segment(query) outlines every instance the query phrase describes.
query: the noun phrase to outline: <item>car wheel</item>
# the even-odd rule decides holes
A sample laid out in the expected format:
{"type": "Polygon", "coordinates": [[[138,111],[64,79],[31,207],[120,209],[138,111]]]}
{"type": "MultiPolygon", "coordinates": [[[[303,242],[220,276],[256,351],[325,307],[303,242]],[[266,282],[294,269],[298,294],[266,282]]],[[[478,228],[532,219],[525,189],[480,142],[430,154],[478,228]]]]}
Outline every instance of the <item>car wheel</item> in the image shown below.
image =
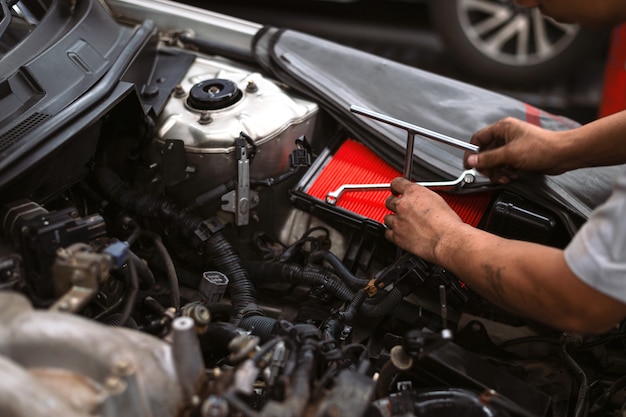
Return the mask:
{"type": "Polygon", "coordinates": [[[461,70],[484,81],[494,81],[506,86],[535,85],[544,84],[571,74],[575,65],[590,54],[592,50],[602,49],[604,45],[601,41],[603,34],[586,30],[577,25],[559,23],[542,15],[537,8],[524,8],[516,5],[513,0],[432,0],[429,5],[434,26],[443,39],[452,59],[460,66],[461,70]]]}

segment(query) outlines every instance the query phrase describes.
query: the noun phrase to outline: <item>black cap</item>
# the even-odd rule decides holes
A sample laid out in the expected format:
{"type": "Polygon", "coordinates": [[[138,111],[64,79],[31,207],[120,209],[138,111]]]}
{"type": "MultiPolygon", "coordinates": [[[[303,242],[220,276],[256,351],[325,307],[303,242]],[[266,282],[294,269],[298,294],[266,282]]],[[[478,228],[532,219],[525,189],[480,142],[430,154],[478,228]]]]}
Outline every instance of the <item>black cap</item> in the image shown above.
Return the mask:
{"type": "Polygon", "coordinates": [[[192,107],[199,110],[215,110],[224,108],[232,105],[239,101],[242,97],[242,93],[234,82],[226,79],[209,79],[196,84],[191,88],[187,103],[192,107]]]}

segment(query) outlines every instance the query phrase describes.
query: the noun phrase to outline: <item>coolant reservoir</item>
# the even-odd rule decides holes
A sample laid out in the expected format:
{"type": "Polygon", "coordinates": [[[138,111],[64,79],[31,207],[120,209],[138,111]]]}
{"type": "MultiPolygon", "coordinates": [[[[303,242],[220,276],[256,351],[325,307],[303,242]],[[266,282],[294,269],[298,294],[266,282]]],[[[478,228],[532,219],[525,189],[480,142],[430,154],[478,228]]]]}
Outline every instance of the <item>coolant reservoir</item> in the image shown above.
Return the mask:
{"type": "Polygon", "coordinates": [[[158,161],[165,165],[162,171],[170,177],[164,178],[165,186],[170,186],[170,193],[183,203],[188,202],[198,195],[227,182],[238,178],[237,156],[235,141],[242,132],[249,136],[256,146],[256,154],[249,166],[249,178],[262,179],[275,177],[289,170],[289,156],[295,148],[295,141],[302,136],[312,136],[318,108],[316,103],[297,97],[259,73],[248,71],[218,60],[198,58],[179,85],[173,92],[158,121],[157,132],[158,161]],[[182,165],[178,169],[169,165],[182,165]],[[184,156],[184,164],[179,163],[184,156]]]}

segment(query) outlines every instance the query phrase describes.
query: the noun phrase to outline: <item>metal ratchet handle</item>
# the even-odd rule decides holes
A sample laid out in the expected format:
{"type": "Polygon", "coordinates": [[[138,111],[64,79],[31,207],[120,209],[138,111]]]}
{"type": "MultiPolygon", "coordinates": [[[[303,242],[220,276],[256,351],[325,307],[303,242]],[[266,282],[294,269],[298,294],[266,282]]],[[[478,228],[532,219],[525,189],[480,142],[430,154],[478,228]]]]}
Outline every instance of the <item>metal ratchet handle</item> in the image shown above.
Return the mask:
{"type": "Polygon", "coordinates": [[[454,138],[445,135],[395,118],[354,105],[352,104],[350,108],[351,112],[365,116],[405,130],[410,133],[417,134],[423,137],[437,141],[462,150],[474,153],[479,153],[480,149],[479,146],[471,144],[461,140],[454,138]]]}
{"type": "MultiPolygon", "coordinates": [[[[333,191],[326,194],[326,204],[335,205],[339,199],[345,192],[362,191],[370,191],[386,189],[390,189],[390,183],[378,183],[374,184],[345,184],[333,191]]],[[[458,178],[452,180],[440,181],[416,182],[416,184],[433,189],[448,189],[474,183],[478,174],[475,169],[470,169],[462,172],[458,178]]]]}

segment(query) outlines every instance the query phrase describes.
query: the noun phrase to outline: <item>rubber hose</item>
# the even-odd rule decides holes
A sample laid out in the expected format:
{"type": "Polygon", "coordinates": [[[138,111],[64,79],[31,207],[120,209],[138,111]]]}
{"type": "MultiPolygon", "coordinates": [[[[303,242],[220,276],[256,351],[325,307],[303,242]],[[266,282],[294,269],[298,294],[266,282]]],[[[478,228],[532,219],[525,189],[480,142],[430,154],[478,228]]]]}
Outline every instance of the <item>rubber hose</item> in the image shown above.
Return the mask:
{"type": "Polygon", "coordinates": [[[134,305],[135,301],[139,288],[138,276],[136,267],[133,258],[129,258],[127,265],[128,265],[128,270],[126,276],[126,283],[127,291],[125,304],[119,320],[120,326],[126,326],[130,318],[134,305]]]}
{"type": "Polygon", "coordinates": [[[367,297],[367,293],[363,290],[359,290],[355,295],[355,296],[351,302],[348,306],[344,311],[339,313],[339,315],[343,323],[350,323],[354,318],[357,312],[362,306],[364,301],[367,297]]]}
{"type": "Polygon", "coordinates": [[[589,405],[589,388],[588,379],[586,373],[570,355],[567,351],[565,345],[562,345],[561,356],[566,364],[575,375],[579,381],[579,391],[574,413],[574,417],[585,417],[588,415],[589,405]]]}
{"type": "Polygon", "coordinates": [[[342,354],[337,349],[336,341],[337,339],[336,335],[343,329],[341,322],[335,318],[328,318],[323,324],[320,329],[322,340],[326,345],[325,356],[329,357],[342,354]]]}
{"type": "Polygon", "coordinates": [[[273,337],[275,336],[275,331],[277,324],[277,320],[273,318],[269,317],[261,316],[251,316],[243,319],[240,323],[240,328],[250,331],[254,335],[260,338],[261,342],[265,343],[273,337]]]}
{"type": "Polygon", "coordinates": [[[201,350],[206,362],[209,363],[215,360],[219,360],[228,355],[229,353],[228,345],[233,338],[245,332],[245,330],[227,322],[212,322],[208,324],[206,331],[199,336],[201,350]]]}
{"type": "Polygon", "coordinates": [[[151,270],[145,262],[136,254],[132,251],[129,251],[131,257],[134,261],[136,267],[139,278],[139,286],[140,290],[148,290],[152,288],[155,284],[155,278],[151,270]]]}
{"type": "MultiPolygon", "coordinates": [[[[508,413],[488,404],[483,404],[478,394],[467,390],[451,388],[412,394],[413,409],[406,413],[406,397],[400,397],[392,396],[377,400],[372,404],[381,416],[389,416],[398,414],[425,417],[438,417],[442,415],[470,417],[503,417],[508,416],[508,413]]],[[[376,415],[372,413],[370,415],[376,415]]]]}
{"type": "Polygon", "coordinates": [[[160,254],[161,258],[165,265],[166,273],[170,286],[170,298],[171,306],[175,308],[176,312],[180,310],[180,288],[178,279],[178,275],[176,271],[175,266],[167,249],[158,235],[154,233],[145,233],[151,237],[157,250],[160,254]]]}
{"type": "Polygon", "coordinates": [[[334,342],[336,339],[336,333],[340,331],[343,326],[341,324],[338,320],[332,318],[325,321],[321,328],[322,340],[325,341],[329,341],[334,342]]]}
{"type": "Polygon", "coordinates": [[[449,415],[469,417],[491,417],[504,414],[487,405],[483,404],[479,396],[472,392],[459,389],[446,389],[430,392],[422,393],[415,396],[414,401],[415,414],[421,417],[437,417],[444,413],[449,415]]]}
{"type": "MultiPolygon", "coordinates": [[[[192,211],[200,207],[213,201],[219,200],[226,193],[233,190],[237,187],[237,180],[228,180],[228,181],[213,188],[197,196],[189,206],[185,208],[185,211],[192,211]]],[[[261,179],[250,179],[250,187],[257,187],[261,186],[268,187],[274,186],[279,184],[294,176],[299,170],[291,170],[276,177],[261,179]]]]}
{"type": "Polygon", "coordinates": [[[256,301],[256,290],[254,285],[250,280],[247,270],[243,267],[241,259],[221,233],[216,233],[209,238],[207,248],[212,257],[217,269],[224,273],[230,279],[228,287],[233,305],[233,308],[230,322],[237,326],[244,317],[255,316],[262,316],[263,314],[256,301]]]}
{"type": "Polygon", "coordinates": [[[329,251],[318,251],[311,253],[309,260],[314,263],[320,263],[324,261],[328,262],[333,268],[339,277],[350,287],[360,289],[368,285],[369,281],[370,280],[357,277],[350,271],[336,255],[329,251]]]}
{"type": "MultiPolygon", "coordinates": [[[[113,327],[122,326],[121,320],[123,320],[122,313],[115,313],[103,319],[103,324],[113,327]]],[[[137,330],[138,326],[135,320],[131,317],[126,320],[124,327],[137,330]]]]}
{"type": "Polygon", "coordinates": [[[414,328],[421,327],[426,327],[432,330],[440,330],[442,325],[442,320],[440,315],[431,312],[404,300],[402,300],[390,313],[401,320],[411,324],[414,328]]]}
{"type": "Polygon", "coordinates": [[[354,292],[350,289],[334,275],[317,267],[310,265],[304,267],[300,265],[292,263],[268,262],[253,262],[246,263],[246,268],[254,274],[250,277],[257,282],[288,282],[294,284],[323,285],[326,290],[342,301],[351,301],[354,296],[354,292]]]}
{"type": "Polygon", "coordinates": [[[403,290],[398,287],[394,287],[378,304],[371,304],[363,303],[358,311],[367,317],[374,318],[381,317],[390,313],[395,307],[399,305],[405,296],[403,290]]]}
{"type": "Polygon", "coordinates": [[[217,186],[203,193],[198,196],[193,200],[192,204],[185,208],[185,211],[192,211],[206,204],[219,199],[223,195],[236,188],[238,182],[234,180],[230,180],[225,183],[217,186]]]}

